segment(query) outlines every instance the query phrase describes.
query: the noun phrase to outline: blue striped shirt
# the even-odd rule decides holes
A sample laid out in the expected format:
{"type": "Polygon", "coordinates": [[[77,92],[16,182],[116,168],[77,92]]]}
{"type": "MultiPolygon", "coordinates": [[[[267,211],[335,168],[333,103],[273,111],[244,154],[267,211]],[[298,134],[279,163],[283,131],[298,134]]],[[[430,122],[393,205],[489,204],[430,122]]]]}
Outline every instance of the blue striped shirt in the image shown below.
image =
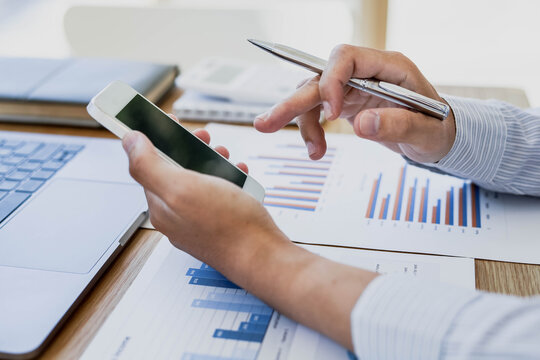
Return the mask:
{"type": "MultiPolygon", "coordinates": [[[[356,354],[363,359],[540,359],[540,297],[522,298],[467,290],[441,283],[420,281],[400,275],[386,275],[375,278],[359,298],[351,315],[352,336],[356,354]]],[[[456,124],[456,139],[450,152],[436,164],[428,164],[432,169],[471,179],[481,186],[495,191],[540,196],[540,111],[523,110],[506,103],[493,100],[485,101],[452,97],[445,97],[454,112],[456,124]]]]}

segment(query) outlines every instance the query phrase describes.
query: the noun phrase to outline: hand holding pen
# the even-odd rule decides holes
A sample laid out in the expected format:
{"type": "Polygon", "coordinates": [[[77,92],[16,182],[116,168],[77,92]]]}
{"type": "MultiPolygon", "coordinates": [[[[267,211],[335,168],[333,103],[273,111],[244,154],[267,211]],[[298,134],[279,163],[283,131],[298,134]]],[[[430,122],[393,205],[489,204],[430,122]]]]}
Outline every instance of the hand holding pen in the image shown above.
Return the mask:
{"type": "Polygon", "coordinates": [[[264,132],[274,132],[285,126],[291,120],[296,118],[302,135],[312,159],[319,159],[327,152],[323,129],[318,120],[322,109],[327,120],[333,120],[339,117],[347,119],[351,124],[359,137],[379,142],[392,150],[419,162],[435,162],[441,160],[450,150],[455,140],[455,125],[453,115],[450,110],[444,120],[428,115],[424,112],[410,110],[410,106],[405,106],[394,99],[388,100],[364,91],[358,90],[346,84],[352,79],[374,79],[401,87],[446,105],[444,101],[412,62],[402,54],[346,45],[341,45],[334,48],[322,74],[305,81],[292,96],[275,105],[270,111],[257,117],[254,124],[257,130],[264,132]]]}

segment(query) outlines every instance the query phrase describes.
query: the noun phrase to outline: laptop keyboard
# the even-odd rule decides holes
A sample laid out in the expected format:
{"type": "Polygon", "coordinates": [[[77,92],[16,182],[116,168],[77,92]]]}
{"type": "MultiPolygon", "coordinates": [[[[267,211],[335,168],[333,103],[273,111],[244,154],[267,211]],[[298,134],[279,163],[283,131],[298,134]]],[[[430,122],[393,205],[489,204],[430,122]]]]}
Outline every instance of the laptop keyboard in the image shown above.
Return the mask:
{"type": "Polygon", "coordinates": [[[40,188],[59,170],[84,148],[84,145],[38,142],[0,138],[0,224],[14,211],[27,200],[36,191],[40,188]]]}

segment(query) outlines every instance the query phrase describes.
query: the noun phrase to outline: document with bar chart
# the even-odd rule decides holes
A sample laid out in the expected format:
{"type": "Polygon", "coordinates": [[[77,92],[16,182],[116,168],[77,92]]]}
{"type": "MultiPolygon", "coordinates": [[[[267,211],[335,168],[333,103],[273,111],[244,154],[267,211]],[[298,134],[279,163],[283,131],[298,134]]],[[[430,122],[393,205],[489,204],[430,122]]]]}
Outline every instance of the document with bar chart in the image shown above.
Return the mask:
{"type": "Polygon", "coordinates": [[[298,131],[283,130],[273,134],[262,134],[251,128],[213,124],[208,126],[214,144],[228,145],[233,161],[245,161],[250,169],[250,174],[266,188],[265,205],[278,225],[292,240],[305,243],[341,245],[345,246],[437,254],[531,263],[540,263],[540,241],[536,240],[537,220],[540,216],[540,200],[532,198],[504,195],[484,190],[466,180],[434,173],[408,164],[398,155],[378,144],[360,139],[353,135],[327,134],[328,150],[324,158],[317,161],[310,161],[298,131]]]}
{"type": "MultiPolygon", "coordinates": [[[[355,359],[354,355],[329,339],[281,315],[255,297],[238,287],[212,268],[175,248],[164,236],[127,292],[101,328],[83,355],[83,359],[170,359],[193,360],[244,360],[289,359],[324,360],[328,359],[345,360],[355,359]]],[[[424,279],[438,280],[470,289],[474,288],[474,263],[473,259],[395,253],[305,245],[307,249],[333,260],[383,273],[401,273],[424,279]]]]}

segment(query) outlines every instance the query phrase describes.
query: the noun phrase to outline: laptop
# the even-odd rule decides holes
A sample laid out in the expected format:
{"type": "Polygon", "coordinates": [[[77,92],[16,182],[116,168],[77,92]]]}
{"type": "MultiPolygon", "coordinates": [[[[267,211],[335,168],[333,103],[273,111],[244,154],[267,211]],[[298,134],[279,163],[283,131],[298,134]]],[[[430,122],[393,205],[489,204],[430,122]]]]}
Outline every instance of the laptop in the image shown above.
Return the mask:
{"type": "Polygon", "coordinates": [[[32,358],[40,353],[95,281],[147,216],[147,205],[142,188],[129,176],[127,159],[118,140],[8,132],[0,132],[0,358],[32,358]]]}

